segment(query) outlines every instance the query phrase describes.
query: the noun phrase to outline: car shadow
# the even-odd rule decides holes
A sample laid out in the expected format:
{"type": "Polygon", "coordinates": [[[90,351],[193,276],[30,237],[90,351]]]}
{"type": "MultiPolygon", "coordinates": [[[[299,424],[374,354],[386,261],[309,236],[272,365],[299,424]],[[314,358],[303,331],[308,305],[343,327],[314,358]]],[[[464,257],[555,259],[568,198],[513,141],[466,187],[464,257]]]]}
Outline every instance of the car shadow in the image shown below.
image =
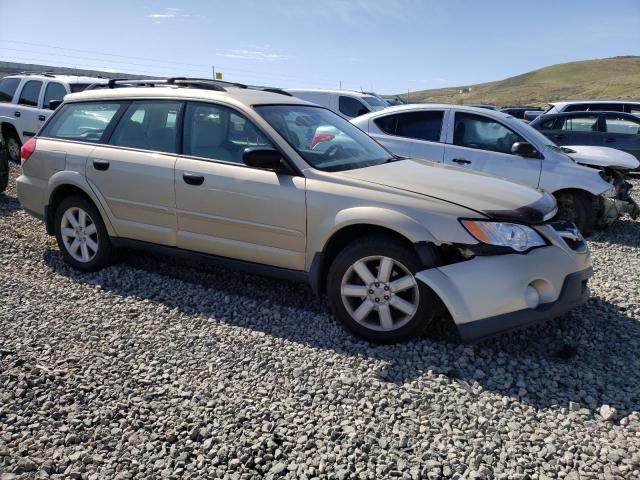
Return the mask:
{"type": "Polygon", "coordinates": [[[5,191],[4,193],[0,193],[0,217],[10,216],[21,208],[18,199],[14,196],[5,191]]]}
{"type": "Polygon", "coordinates": [[[640,322],[605,300],[594,297],[585,305],[560,318],[516,332],[510,333],[473,345],[463,345],[445,318],[440,319],[427,336],[404,344],[380,346],[356,339],[338,326],[323,303],[307,287],[300,284],[260,277],[208,266],[192,265],[179,260],[148,254],[125,254],[122,262],[98,273],[86,274],[75,271],[64,263],[58,251],[49,249],[44,252],[44,261],[53,271],[76,281],[99,286],[113,295],[139,298],[190,314],[216,318],[220,322],[253,330],[342,355],[381,361],[383,365],[376,374],[379,381],[419,390],[425,378],[442,375],[476,395],[487,391],[540,408],[570,406],[570,401],[596,411],[603,403],[613,406],[623,415],[640,410],[640,322]],[[219,308],[218,301],[244,305],[257,315],[238,315],[231,311],[219,308]],[[265,308],[283,313],[271,316],[260,314],[265,308]],[[176,289],[166,288],[168,282],[176,281],[176,289]]]}

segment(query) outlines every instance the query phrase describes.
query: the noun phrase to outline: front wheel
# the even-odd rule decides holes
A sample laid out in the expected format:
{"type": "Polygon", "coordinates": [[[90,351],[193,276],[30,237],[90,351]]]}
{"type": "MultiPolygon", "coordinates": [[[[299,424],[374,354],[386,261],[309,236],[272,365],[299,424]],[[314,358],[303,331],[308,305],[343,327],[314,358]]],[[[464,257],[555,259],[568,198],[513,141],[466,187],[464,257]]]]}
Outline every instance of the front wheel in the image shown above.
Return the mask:
{"type": "Polygon", "coordinates": [[[560,192],[556,197],[558,208],[556,219],[559,220],[573,222],[584,236],[588,235],[593,232],[596,222],[596,212],[591,198],[586,194],[579,192],[560,192]]]}
{"type": "Polygon", "coordinates": [[[349,245],[338,255],[331,265],[328,277],[327,288],[331,310],[337,318],[349,331],[366,340],[378,343],[392,343],[413,338],[423,333],[437,312],[437,303],[434,294],[428,287],[417,280],[415,276],[421,265],[414,251],[399,244],[395,238],[381,235],[363,238],[349,245]]]}
{"type": "Polygon", "coordinates": [[[93,272],[101,269],[111,264],[115,258],[116,250],[111,244],[108,234],[99,212],[92,202],[82,196],[72,196],[64,199],[56,209],[55,218],[55,232],[57,241],[65,262],[78,270],[86,272],[93,272]]]}

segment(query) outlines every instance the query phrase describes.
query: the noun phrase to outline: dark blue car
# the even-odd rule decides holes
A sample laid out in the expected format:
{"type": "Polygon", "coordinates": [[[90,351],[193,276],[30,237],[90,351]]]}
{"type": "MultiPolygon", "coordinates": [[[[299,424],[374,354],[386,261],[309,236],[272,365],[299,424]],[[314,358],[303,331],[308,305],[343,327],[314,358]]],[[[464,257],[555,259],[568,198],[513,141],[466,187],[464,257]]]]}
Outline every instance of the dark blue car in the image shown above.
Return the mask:
{"type": "Polygon", "coordinates": [[[597,111],[587,111],[585,112],[571,112],[555,114],[542,115],[531,122],[530,125],[538,130],[558,145],[578,145],[605,146],[621,150],[630,153],[640,160],[640,119],[637,115],[619,112],[597,111]]]}

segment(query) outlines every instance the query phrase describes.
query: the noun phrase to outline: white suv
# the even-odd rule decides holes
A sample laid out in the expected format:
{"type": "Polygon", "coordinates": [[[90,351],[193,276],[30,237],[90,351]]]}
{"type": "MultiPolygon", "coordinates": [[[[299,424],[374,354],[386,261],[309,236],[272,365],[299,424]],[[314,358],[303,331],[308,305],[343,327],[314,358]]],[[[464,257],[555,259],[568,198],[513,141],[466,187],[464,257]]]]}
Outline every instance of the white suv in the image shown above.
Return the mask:
{"type": "Polygon", "coordinates": [[[106,80],[94,77],[84,77],[52,74],[48,73],[25,73],[5,77],[0,80],[0,139],[6,148],[10,159],[15,162],[20,162],[20,148],[28,139],[34,136],[50,115],[52,111],[63,99],[65,95],[82,91],[92,84],[99,83],[106,83],[106,80]]]}
{"type": "Polygon", "coordinates": [[[372,112],[380,111],[390,106],[389,104],[375,93],[346,90],[300,89],[287,89],[286,92],[296,97],[306,101],[311,102],[331,110],[344,118],[351,119],[372,112]]]}

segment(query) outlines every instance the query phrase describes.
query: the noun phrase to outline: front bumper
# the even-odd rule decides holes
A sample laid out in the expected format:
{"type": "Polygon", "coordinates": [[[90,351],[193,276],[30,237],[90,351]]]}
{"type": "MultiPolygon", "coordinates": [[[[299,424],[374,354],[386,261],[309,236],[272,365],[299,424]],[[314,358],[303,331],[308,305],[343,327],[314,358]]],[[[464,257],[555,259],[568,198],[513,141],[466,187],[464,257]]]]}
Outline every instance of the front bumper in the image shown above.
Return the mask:
{"type": "Polygon", "coordinates": [[[452,317],[463,339],[468,342],[477,341],[506,331],[524,327],[562,314],[586,301],[589,295],[587,280],[593,273],[591,259],[588,250],[578,252],[573,250],[559,237],[554,239],[551,245],[533,250],[526,254],[513,254],[476,257],[470,260],[418,272],[416,277],[430,287],[442,300],[452,317]]]}

